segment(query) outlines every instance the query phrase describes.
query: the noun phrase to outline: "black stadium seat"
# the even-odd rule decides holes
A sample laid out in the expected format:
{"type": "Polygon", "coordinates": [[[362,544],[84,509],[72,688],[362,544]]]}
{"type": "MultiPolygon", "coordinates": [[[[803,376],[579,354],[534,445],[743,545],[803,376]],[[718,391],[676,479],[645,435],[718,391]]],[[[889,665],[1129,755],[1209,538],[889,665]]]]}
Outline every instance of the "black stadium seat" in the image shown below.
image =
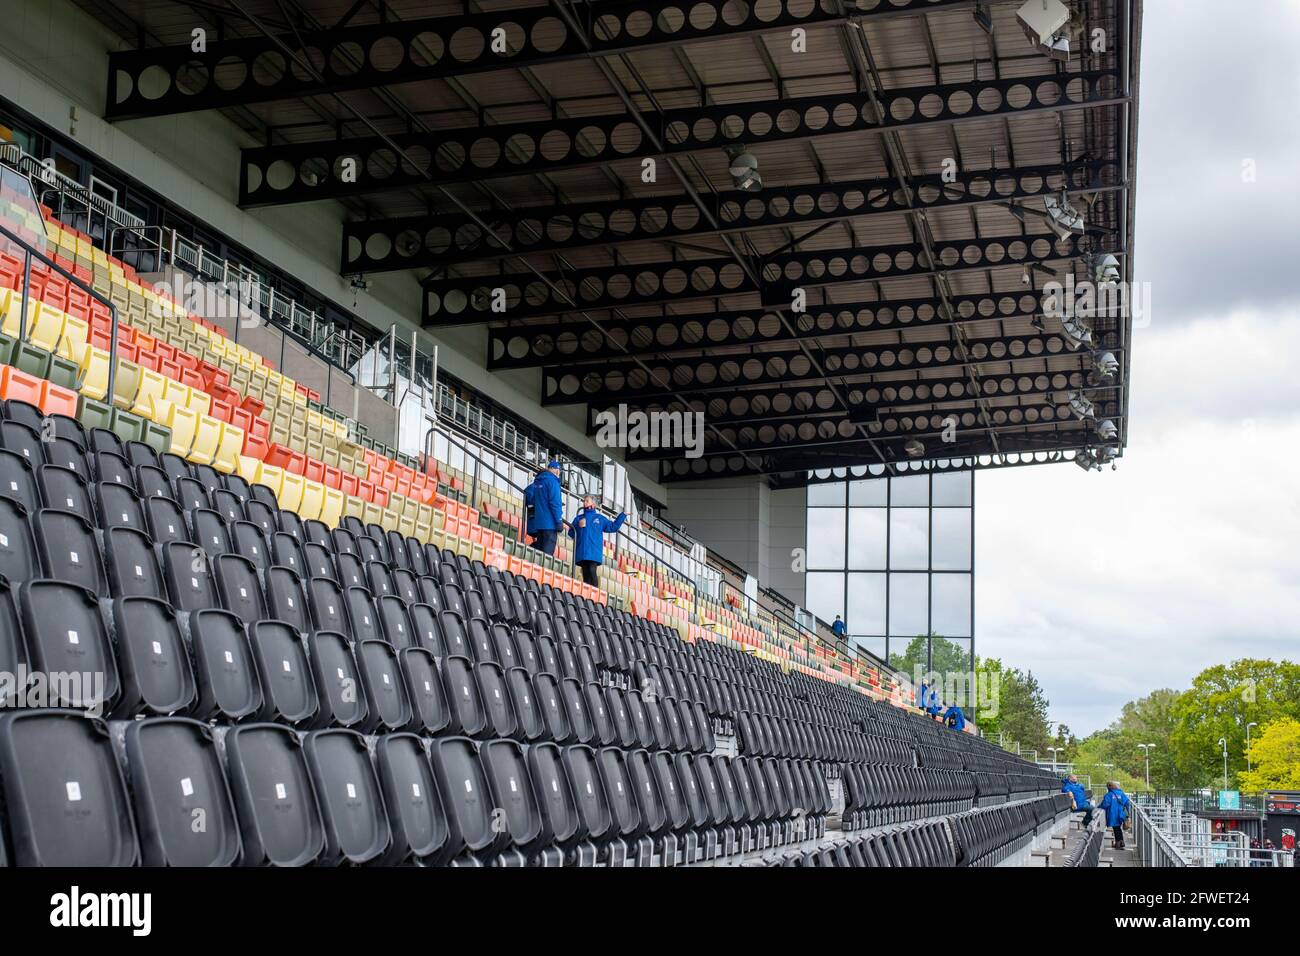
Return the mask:
{"type": "Polygon", "coordinates": [[[232,796],[210,728],[199,721],[173,717],[155,717],[130,723],[125,729],[124,744],[143,861],[146,866],[231,866],[238,860],[242,849],[232,796]]]}
{"type": "Polygon", "coordinates": [[[298,736],[292,729],[278,724],[254,723],[234,726],[227,731],[224,738],[226,761],[242,837],[241,864],[248,865],[300,866],[314,862],[326,850],[326,836],[318,801],[298,736]]]}
{"type": "Polygon", "coordinates": [[[388,850],[391,836],[380,786],[363,737],[354,731],[345,729],[323,729],[306,733],[302,746],[317,794],[325,835],[325,851],[318,862],[326,864],[363,864],[377,859],[388,850]]]}
{"type": "Polygon", "coordinates": [[[125,781],[114,755],[107,724],[70,710],[24,710],[0,716],[0,784],[4,797],[2,822],[17,866],[88,867],[135,866],[140,855],[125,781]]]}

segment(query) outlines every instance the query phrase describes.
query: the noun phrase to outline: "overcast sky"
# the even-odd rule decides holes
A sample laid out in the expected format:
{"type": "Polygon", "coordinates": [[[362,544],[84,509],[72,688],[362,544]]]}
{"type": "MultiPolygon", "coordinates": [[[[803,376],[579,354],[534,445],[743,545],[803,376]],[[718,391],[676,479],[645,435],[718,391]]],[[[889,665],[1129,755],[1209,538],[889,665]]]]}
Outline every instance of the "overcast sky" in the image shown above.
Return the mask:
{"type": "Polygon", "coordinates": [[[977,651],[1036,672],[1052,704],[1051,717],[1081,735],[1110,724],[1124,703],[1159,687],[1185,688],[1202,668],[1245,656],[1300,659],[1300,313],[1295,292],[1300,268],[1300,0],[1258,0],[1237,4],[1191,0],[1146,0],[1141,56],[1135,278],[1152,282],[1152,322],[1133,336],[1129,445],[1116,471],[1085,473],[1070,464],[984,472],[977,480],[977,651]],[[1243,182],[1243,160],[1254,160],[1256,182],[1243,182]]]}

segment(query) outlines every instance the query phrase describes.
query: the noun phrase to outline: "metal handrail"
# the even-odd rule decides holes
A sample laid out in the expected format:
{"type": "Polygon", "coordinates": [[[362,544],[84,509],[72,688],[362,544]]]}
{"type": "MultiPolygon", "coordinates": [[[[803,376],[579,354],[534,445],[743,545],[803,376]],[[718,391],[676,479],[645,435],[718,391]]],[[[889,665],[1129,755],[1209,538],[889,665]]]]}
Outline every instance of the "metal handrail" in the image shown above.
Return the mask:
{"type": "Polygon", "coordinates": [[[1144,806],[1133,800],[1131,804],[1131,818],[1133,822],[1133,836],[1134,844],[1140,863],[1146,867],[1187,867],[1193,864],[1162,830],[1158,828],[1148,815],[1144,806]]]}
{"type": "Polygon", "coordinates": [[[33,260],[38,260],[57,272],[90,297],[109,309],[111,322],[108,377],[106,393],[111,401],[114,392],[118,348],[119,322],[117,307],[112,301],[94,290],[92,286],[83,281],[4,226],[0,224],[0,235],[16,243],[24,252],[24,264],[22,298],[20,309],[18,341],[26,341],[28,302],[31,294],[31,270],[33,260]]]}

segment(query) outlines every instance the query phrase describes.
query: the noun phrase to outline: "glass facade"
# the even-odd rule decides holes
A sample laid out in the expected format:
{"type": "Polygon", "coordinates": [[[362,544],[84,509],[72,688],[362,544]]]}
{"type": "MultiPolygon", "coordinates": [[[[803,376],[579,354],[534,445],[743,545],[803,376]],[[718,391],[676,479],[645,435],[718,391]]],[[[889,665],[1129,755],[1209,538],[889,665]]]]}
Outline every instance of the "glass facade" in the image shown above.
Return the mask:
{"type": "Polygon", "coordinates": [[[917,667],[937,671],[968,670],[973,666],[974,614],[974,470],[812,483],[807,488],[807,608],[825,621],[843,616],[851,640],[910,673],[917,667]]]}

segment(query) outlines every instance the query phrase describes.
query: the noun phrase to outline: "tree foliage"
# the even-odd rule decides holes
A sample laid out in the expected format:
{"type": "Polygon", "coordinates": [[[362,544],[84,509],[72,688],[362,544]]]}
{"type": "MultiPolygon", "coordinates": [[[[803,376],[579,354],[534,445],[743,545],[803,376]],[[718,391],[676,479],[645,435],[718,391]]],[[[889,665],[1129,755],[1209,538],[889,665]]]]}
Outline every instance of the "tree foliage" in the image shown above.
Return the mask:
{"type": "Polygon", "coordinates": [[[1240,788],[1247,791],[1256,791],[1268,789],[1300,789],[1300,721],[1290,718],[1283,718],[1268,725],[1260,736],[1253,738],[1250,753],[1252,770],[1240,772],[1238,779],[1240,788]]]}

